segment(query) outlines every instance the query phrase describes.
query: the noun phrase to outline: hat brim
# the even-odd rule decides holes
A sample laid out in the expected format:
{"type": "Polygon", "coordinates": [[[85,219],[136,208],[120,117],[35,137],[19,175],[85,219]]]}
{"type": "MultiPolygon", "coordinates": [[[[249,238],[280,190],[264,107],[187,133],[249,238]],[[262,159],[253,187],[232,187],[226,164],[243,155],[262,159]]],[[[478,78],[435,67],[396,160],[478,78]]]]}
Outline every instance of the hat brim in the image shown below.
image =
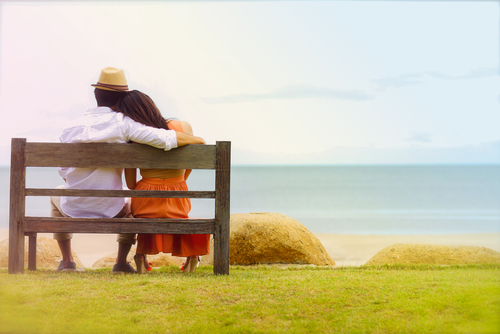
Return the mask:
{"type": "Polygon", "coordinates": [[[128,87],[128,85],[112,85],[104,84],[97,82],[99,83],[93,84],[90,85],[99,89],[111,91],[122,92],[126,92],[130,91],[128,87]]]}

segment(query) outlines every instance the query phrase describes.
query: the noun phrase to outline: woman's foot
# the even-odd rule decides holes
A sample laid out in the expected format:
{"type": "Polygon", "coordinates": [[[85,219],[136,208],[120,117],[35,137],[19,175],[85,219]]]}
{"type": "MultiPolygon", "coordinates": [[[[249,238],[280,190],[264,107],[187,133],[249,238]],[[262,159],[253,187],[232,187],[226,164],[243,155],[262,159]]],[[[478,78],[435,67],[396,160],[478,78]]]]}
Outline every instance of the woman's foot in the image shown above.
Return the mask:
{"type": "Polygon", "coordinates": [[[146,255],[142,254],[137,254],[134,256],[134,260],[136,264],[137,272],[139,274],[144,274],[151,270],[150,264],[147,261],[146,255]]]}
{"type": "MultiPolygon", "coordinates": [[[[180,271],[184,271],[186,268],[189,262],[189,256],[184,263],[183,262],[180,268],[180,271]]],[[[196,268],[197,267],[200,265],[202,256],[197,256],[198,260],[198,261],[196,268]]]]}
{"type": "Polygon", "coordinates": [[[181,271],[184,271],[186,269],[188,261],[188,259],[185,259],[187,260],[183,263],[182,264],[180,268],[181,271]]]}
{"type": "Polygon", "coordinates": [[[195,272],[195,271],[199,264],[200,259],[199,256],[189,256],[186,260],[186,262],[181,269],[185,273],[195,272]]]}

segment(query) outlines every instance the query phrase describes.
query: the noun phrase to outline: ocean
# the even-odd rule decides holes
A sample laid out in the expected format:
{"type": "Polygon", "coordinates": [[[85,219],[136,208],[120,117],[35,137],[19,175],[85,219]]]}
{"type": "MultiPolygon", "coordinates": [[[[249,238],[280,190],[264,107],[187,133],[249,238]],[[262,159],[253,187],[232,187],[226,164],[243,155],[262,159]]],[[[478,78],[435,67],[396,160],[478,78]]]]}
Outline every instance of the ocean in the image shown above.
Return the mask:
{"type": "MultiPolygon", "coordinates": [[[[276,212],[290,216],[303,224],[313,233],[393,235],[483,233],[500,232],[500,165],[420,165],[412,166],[396,165],[392,166],[233,166],[231,173],[231,213],[276,212]]],[[[27,186],[52,188],[63,183],[55,168],[29,168],[27,174],[27,186]]],[[[10,172],[8,168],[0,168],[0,228],[8,228],[9,184],[10,172]]],[[[195,170],[187,182],[191,190],[213,190],[215,182],[214,171],[195,170]]],[[[48,198],[28,197],[26,210],[28,215],[49,216],[48,198]]],[[[213,217],[213,199],[193,199],[191,217],[213,217]]]]}

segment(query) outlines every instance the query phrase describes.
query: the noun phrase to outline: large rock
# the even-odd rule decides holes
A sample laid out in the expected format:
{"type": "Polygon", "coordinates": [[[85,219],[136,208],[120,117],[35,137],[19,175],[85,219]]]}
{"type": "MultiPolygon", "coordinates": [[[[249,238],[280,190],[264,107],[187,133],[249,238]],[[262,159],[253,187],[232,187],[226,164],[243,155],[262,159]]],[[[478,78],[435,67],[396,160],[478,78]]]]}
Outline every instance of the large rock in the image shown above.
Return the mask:
{"type": "Polygon", "coordinates": [[[469,246],[447,246],[423,244],[396,244],[385,248],[380,251],[368,261],[365,265],[406,264],[427,264],[444,265],[467,264],[489,264],[500,263],[500,253],[485,247],[469,246]]]}
{"type": "MultiPolygon", "coordinates": [[[[62,259],[62,256],[56,240],[45,237],[37,237],[37,268],[56,269],[62,259]]],[[[8,268],[8,239],[4,239],[0,244],[0,267],[4,268],[8,268]]],[[[28,265],[28,236],[25,239],[25,251],[24,264],[26,268],[28,265]]],[[[72,252],[77,268],[84,267],[76,254],[72,252]]]]}
{"type": "MultiPolygon", "coordinates": [[[[186,260],[182,257],[175,257],[168,254],[160,253],[155,255],[147,255],[148,260],[151,264],[152,267],[157,267],[168,266],[172,265],[179,266],[186,260]]],[[[111,268],[115,263],[117,254],[116,252],[100,259],[93,264],[92,268],[111,268]]],[[[136,252],[136,248],[134,246],[129,253],[127,257],[127,261],[131,263],[135,268],[135,263],[133,258],[136,252]]]]}
{"type": "Polygon", "coordinates": [[[251,213],[247,214],[232,214],[230,220],[230,265],[237,265],[286,263],[289,264],[310,264],[326,266],[334,266],[335,262],[331,259],[318,239],[302,224],[288,216],[277,213],[251,213]]]}

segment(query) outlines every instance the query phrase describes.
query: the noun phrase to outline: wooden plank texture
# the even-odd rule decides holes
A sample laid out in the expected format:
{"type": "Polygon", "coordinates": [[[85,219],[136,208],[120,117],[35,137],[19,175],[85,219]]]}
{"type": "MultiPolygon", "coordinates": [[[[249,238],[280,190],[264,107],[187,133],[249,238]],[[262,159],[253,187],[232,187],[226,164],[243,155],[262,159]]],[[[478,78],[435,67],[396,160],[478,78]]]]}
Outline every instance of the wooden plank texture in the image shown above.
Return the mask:
{"type": "Polygon", "coordinates": [[[11,144],[11,167],[10,190],[9,234],[9,257],[8,272],[11,274],[24,272],[24,231],[25,223],[24,219],[25,215],[25,199],[24,192],[26,179],[25,154],[26,139],[17,139],[13,138],[11,144]]]}
{"type": "Polygon", "coordinates": [[[26,143],[26,167],[71,167],[94,168],[152,168],[175,169],[215,169],[215,145],[188,145],[168,151],[161,150],[147,145],[133,144],[87,143],[64,144],[60,143],[26,143]]]}
{"type": "Polygon", "coordinates": [[[230,227],[230,169],[231,165],[230,160],[231,147],[229,142],[217,142],[217,158],[216,181],[215,216],[214,251],[214,273],[217,275],[229,275],[229,249],[230,227]]]}
{"type": "Polygon", "coordinates": [[[102,233],[106,234],[111,233],[140,233],[151,234],[155,233],[164,234],[214,234],[214,219],[171,219],[139,218],[63,218],[41,217],[26,217],[26,232],[49,233],[55,232],[62,233],[102,233]]]}
{"type": "Polygon", "coordinates": [[[215,191],[162,191],[130,190],[93,190],[83,189],[79,190],[75,189],[52,189],[30,188],[26,188],[26,196],[67,196],[90,197],[134,197],[138,198],[140,197],[163,198],[215,198],[215,191]]]}

